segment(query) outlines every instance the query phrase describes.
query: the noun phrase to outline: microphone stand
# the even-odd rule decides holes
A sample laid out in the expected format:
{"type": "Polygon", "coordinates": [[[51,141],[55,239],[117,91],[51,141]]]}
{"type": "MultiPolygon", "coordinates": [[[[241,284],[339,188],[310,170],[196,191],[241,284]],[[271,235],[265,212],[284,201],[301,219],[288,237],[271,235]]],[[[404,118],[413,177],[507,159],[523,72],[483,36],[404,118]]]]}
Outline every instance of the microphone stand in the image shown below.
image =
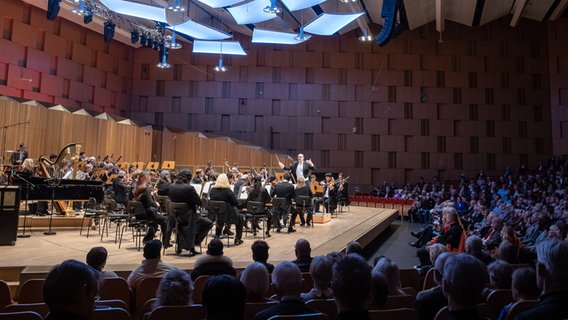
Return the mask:
{"type": "Polygon", "coordinates": [[[29,209],[28,205],[29,191],[29,187],[36,188],[36,185],[32,183],[28,180],[22,177],[22,176],[15,172],[13,172],[12,175],[25,182],[26,182],[26,194],[25,205],[26,209],[24,212],[24,214],[23,233],[19,235],[16,236],[19,238],[29,238],[31,234],[26,234],[26,224],[27,216],[29,209]]]}
{"type": "Polygon", "coordinates": [[[11,124],[2,126],[1,125],[0,129],[4,131],[2,131],[2,163],[4,164],[5,159],[4,155],[6,140],[6,134],[7,128],[21,125],[25,124],[29,124],[29,119],[28,121],[11,124]]]}
{"type": "Polygon", "coordinates": [[[54,203],[55,193],[55,188],[58,181],[54,179],[50,179],[52,180],[48,180],[48,185],[52,188],[51,207],[51,212],[49,222],[49,230],[44,232],[44,235],[54,235],[57,233],[54,231],[52,231],[52,224],[53,216],[54,212],[52,211],[56,210],[54,203]]]}

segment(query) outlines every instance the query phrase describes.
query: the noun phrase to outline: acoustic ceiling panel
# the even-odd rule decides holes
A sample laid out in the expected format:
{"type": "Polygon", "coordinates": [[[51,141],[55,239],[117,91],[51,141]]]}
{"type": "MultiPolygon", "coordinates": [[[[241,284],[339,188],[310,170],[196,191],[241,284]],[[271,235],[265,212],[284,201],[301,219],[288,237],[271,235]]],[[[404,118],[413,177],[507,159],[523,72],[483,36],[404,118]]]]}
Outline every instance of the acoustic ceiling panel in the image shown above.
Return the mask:
{"type": "Polygon", "coordinates": [[[268,13],[264,12],[264,8],[271,3],[266,0],[255,0],[239,6],[227,8],[230,13],[238,24],[252,24],[272,19],[278,16],[274,13],[268,13]]]}
{"type": "Polygon", "coordinates": [[[167,23],[166,13],[165,8],[148,4],[143,4],[129,1],[117,0],[99,0],[102,4],[112,11],[121,14],[141,18],[160,22],[167,23]]]}
{"type": "Polygon", "coordinates": [[[212,8],[221,8],[230,6],[238,3],[244,1],[242,0],[198,0],[198,1],[207,5],[212,8]]]}
{"type": "Polygon", "coordinates": [[[358,13],[336,14],[324,13],[304,27],[304,30],[309,33],[314,34],[325,36],[333,35],[341,29],[362,15],[363,15],[363,11],[358,13]]]}
{"type": "Polygon", "coordinates": [[[238,41],[211,41],[195,40],[193,44],[193,53],[206,53],[213,54],[236,55],[246,55],[246,53],[238,41]]]}
{"type": "Polygon", "coordinates": [[[257,28],[255,28],[253,32],[252,41],[254,43],[259,43],[282,44],[287,44],[292,45],[301,43],[307,40],[312,36],[306,34],[304,39],[300,40],[301,39],[294,39],[299,35],[296,33],[291,33],[275,31],[257,28]]]}
{"type": "MultiPolygon", "coordinates": [[[[198,23],[191,20],[185,22],[176,26],[175,27],[175,31],[186,35],[195,39],[206,40],[220,40],[227,39],[231,38],[231,35],[218,30],[198,23]]],[[[168,29],[173,30],[173,27],[168,27],[168,29]]]]}

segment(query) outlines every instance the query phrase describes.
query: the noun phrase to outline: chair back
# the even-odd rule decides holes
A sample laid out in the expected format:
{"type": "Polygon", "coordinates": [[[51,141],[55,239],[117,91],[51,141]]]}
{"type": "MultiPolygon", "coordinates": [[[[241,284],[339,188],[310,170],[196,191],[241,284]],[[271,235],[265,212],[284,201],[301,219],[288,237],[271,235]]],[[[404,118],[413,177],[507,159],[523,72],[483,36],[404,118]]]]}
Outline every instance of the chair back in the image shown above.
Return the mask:
{"type": "Polygon", "coordinates": [[[124,278],[119,277],[117,278],[106,278],[104,282],[101,287],[100,291],[101,299],[108,300],[120,300],[124,302],[128,306],[127,310],[130,310],[132,298],[132,293],[130,288],[127,282],[124,278]]]}
{"type": "Polygon", "coordinates": [[[417,315],[413,309],[407,308],[397,308],[399,309],[376,310],[370,310],[369,312],[371,319],[376,320],[402,320],[400,319],[409,320],[417,320],[419,319],[417,315]]]}
{"type": "Polygon", "coordinates": [[[273,205],[274,208],[277,209],[282,210],[286,210],[288,206],[288,202],[287,202],[286,198],[276,197],[274,197],[272,201],[273,205]]]}
{"type": "Polygon", "coordinates": [[[227,210],[227,204],[223,201],[209,200],[207,206],[209,212],[213,214],[221,214],[226,212],[227,210]]]}
{"type": "Polygon", "coordinates": [[[268,301],[264,302],[247,302],[245,305],[243,320],[250,320],[254,319],[255,315],[259,312],[276,304],[280,302],[277,301],[268,301]]]}
{"type": "Polygon", "coordinates": [[[166,211],[169,206],[168,207],[168,202],[170,201],[169,197],[164,195],[156,195],[155,198],[157,200],[155,201],[159,203],[160,207],[163,211],[166,211]]]}
{"type": "Polygon", "coordinates": [[[314,299],[307,301],[305,304],[316,309],[320,312],[325,314],[329,316],[329,317],[333,319],[336,317],[337,313],[337,307],[335,303],[335,299],[314,299]]]}
{"type": "Polygon", "coordinates": [[[95,309],[91,318],[91,320],[110,320],[108,319],[117,320],[131,320],[131,317],[129,312],[124,309],[120,308],[103,308],[99,309],[95,309]]]}
{"type": "Polygon", "coordinates": [[[321,313],[312,313],[314,314],[310,314],[290,315],[278,315],[268,318],[268,320],[293,319],[312,320],[327,320],[331,319],[330,317],[325,314],[321,313]]]}
{"type": "Polygon", "coordinates": [[[43,317],[37,313],[32,311],[25,311],[21,312],[11,312],[3,313],[5,312],[0,313],[0,320],[43,320],[43,317]]]}
{"type": "Polygon", "coordinates": [[[47,316],[49,309],[46,303],[42,302],[40,303],[23,303],[11,304],[5,307],[1,310],[2,313],[7,312],[24,312],[29,311],[34,312],[38,314],[43,317],[47,316]]]}
{"type": "Polygon", "coordinates": [[[405,294],[407,295],[388,296],[385,303],[385,309],[411,308],[414,301],[415,300],[415,296],[409,294],[405,294]]]}
{"type": "Polygon", "coordinates": [[[12,303],[11,294],[11,292],[9,286],[5,281],[1,280],[0,281],[0,310],[6,306],[12,303]]]}
{"type": "Polygon", "coordinates": [[[422,282],[419,275],[417,270],[413,268],[409,268],[407,269],[400,269],[399,273],[400,273],[401,288],[402,287],[411,287],[415,288],[416,291],[420,291],[422,283],[422,282]]]}
{"type": "Polygon", "coordinates": [[[100,300],[96,301],[95,305],[97,309],[110,308],[120,308],[126,310],[130,310],[130,306],[125,303],[124,301],[117,299],[113,299],[111,300],[100,300]]]}
{"type": "Polygon", "coordinates": [[[435,270],[436,269],[432,268],[428,270],[425,276],[422,288],[422,290],[426,290],[432,288],[436,286],[436,282],[434,280],[434,274],[435,270]]]}
{"type": "Polygon", "coordinates": [[[145,302],[142,309],[141,314],[144,317],[142,318],[147,318],[146,315],[150,313],[152,311],[158,300],[158,298],[153,298],[145,302]]]}
{"type": "Polygon", "coordinates": [[[210,277],[209,275],[203,275],[194,280],[194,288],[192,292],[192,302],[196,304],[201,304],[203,299],[202,298],[203,289],[204,289],[210,277]]]}
{"type": "Polygon", "coordinates": [[[126,209],[128,214],[132,216],[140,215],[144,215],[145,213],[145,211],[143,205],[140,201],[131,200],[127,202],[127,207],[126,209]]]}
{"type": "Polygon", "coordinates": [[[310,197],[308,196],[296,196],[295,199],[296,207],[299,208],[304,209],[313,207],[312,206],[312,202],[310,197]]]}
{"type": "Polygon", "coordinates": [[[43,289],[44,279],[29,279],[20,287],[19,294],[17,299],[18,303],[39,303],[44,302],[43,289]]]}
{"type": "Polygon", "coordinates": [[[202,305],[198,304],[193,305],[185,306],[161,306],[151,311],[151,312],[146,320],[153,320],[176,319],[204,319],[204,310],[202,305]]]}
{"type": "Polygon", "coordinates": [[[176,217],[178,216],[187,214],[189,210],[187,203],[183,202],[171,202],[171,200],[168,204],[167,209],[168,214],[173,216],[176,217]]]}
{"type": "Polygon", "coordinates": [[[504,306],[512,302],[513,302],[512,291],[509,289],[498,289],[492,291],[487,298],[487,302],[491,309],[491,318],[497,319],[500,313],[504,306]]]}
{"type": "Polygon", "coordinates": [[[160,277],[150,277],[142,280],[139,284],[134,290],[135,303],[134,308],[134,319],[141,319],[142,313],[141,315],[142,309],[145,303],[156,296],[156,292],[159,286],[159,284],[162,278],[160,277]]]}
{"type": "Polygon", "coordinates": [[[264,215],[265,213],[265,204],[262,202],[252,201],[248,200],[250,201],[247,201],[247,213],[249,213],[255,215],[264,215]]]}
{"type": "Polygon", "coordinates": [[[507,320],[514,320],[517,315],[534,307],[539,304],[539,300],[522,300],[516,302],[512,304],[509,310],[504,319],[507,320]]]}

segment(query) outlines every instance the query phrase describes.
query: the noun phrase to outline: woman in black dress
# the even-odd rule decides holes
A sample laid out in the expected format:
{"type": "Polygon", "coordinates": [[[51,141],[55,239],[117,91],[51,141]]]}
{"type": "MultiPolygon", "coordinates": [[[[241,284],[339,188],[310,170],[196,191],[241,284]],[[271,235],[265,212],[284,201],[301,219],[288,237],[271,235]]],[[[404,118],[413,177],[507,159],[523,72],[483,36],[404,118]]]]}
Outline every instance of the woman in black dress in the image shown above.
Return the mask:
{"type": "Polygon", "coordinates": [[[219,238],[223,227],[227,221],[236,224],[236,231],[234,243],[236,245],[242,244],[243,219],[237,212],[236,208],[238,204],[237,200],[233,192],[230,188],[229,182],[226,174],[220,174],[217,179],[214,185],[209,192],[209,199],[215,201],[224,201],[227,206],[226,212],[218,215],[216,221],[216,227],[215,238],[219,238]]]}
{"type": "MultiPolygon", "coordinates": [[[[164,216],[158,213],[157,207],[158,205],[151,192],[151,177],[149,173],[145,171],[139,174],[134,193],[134,200],[141,202],[144,208],[144,212],[135,218],[151,221],[157,224],[159,224],[162,231],[162,243],[165,248],[172,246],[170,245],[171,228],[168,228],[168,219],[164,216]]],[[[144,242],[154,239],[155,227],[150,226],[146,235],[143,240],[144,242]]],[[[171,222],[169,225],[173,225],[171,222]]]]}

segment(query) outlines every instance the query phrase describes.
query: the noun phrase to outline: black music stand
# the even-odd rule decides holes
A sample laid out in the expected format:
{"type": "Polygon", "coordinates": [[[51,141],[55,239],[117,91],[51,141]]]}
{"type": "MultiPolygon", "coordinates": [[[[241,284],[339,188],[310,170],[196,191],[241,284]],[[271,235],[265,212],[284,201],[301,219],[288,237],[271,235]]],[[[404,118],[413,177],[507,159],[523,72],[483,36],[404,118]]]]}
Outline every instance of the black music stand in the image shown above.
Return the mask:
{"type": "Polygon", "coordinates": [[[57,233],[54,231],[52,231],[52,223],[54,211],[56,209],[54,203],[55,193],[55,189],[57,182],[58,184],[58,179],[50,179],[49,181],[48,179],[48,184],[52,189],[51,206],[51,210],[49,222],[49,230],[44,232],[44,235],[54,235],[57,233]]]}
{"type": "Polygon", "coordinates": [[[18,174],[14,171],[13,170],[12,175],[13,177],[17,177],[18,179],[23,181],[27,184],[25,184],[26,191],[25,206],[26,210],[24,212],[24,217],[23,230],[22,234],[16,236],[19,238],[29,238],[31,234],[26,234],[26,224],[27,216],[29,209],[28,205],[29,191],[30,186],[33,188],[37,187],[32,183],[18,174]]]}

